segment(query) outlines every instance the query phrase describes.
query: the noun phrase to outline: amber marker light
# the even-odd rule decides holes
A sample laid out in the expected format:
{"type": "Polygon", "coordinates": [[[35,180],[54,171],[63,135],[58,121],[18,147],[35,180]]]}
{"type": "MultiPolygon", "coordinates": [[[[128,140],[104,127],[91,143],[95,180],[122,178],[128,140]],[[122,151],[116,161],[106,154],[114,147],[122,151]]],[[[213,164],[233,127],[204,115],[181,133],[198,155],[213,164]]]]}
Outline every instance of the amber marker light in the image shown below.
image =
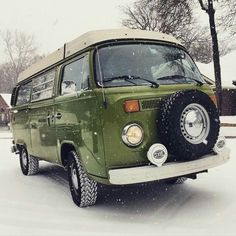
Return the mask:
{"type": "Polygon", "coordinates": [[[217,99],[215,95],[211,95],[210,97],[214,104],[217,106],[217,99]]]}
{"type": "Polygon", "coordinates": [[[138,100],[127,100],[129,101],[125,101],[124,106],[124,108],[125,112],[129,113],[136,112],[140,111],[139,102],[138,100]]]}

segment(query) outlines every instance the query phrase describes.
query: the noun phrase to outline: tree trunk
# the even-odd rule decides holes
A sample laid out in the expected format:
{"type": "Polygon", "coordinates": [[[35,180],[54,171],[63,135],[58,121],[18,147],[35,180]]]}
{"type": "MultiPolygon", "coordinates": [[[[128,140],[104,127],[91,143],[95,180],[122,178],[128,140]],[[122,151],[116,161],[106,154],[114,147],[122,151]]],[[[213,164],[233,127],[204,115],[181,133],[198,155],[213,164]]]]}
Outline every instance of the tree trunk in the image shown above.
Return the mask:
{"type": "Polygon", "coordinates": [[[210,28],[212,39],[213,54],[214,68],[215,77],[216,87],[217,104],[220,115],[221,115],[222,109],[222,91],[221,76],[220,57],[219,53],[218,40],[215,23],[215,11],[213,5],[213,0],[208,0],[208,12],[209,18],[210,28]]]}

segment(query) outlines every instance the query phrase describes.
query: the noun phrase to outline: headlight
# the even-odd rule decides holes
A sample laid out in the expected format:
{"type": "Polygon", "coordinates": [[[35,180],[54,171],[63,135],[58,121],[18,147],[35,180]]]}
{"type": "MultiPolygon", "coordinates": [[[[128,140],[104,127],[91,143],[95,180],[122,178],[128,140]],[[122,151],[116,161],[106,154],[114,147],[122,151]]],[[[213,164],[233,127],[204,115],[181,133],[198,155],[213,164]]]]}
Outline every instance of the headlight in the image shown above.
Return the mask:
{"type": "Polygon", "coordinates": [[[122,132],[122,138],[123,142],[129,146],[138,146],[143,140],[143,131],[142,127],[137,124],[131,124],[126,126],[125,126],[122,132]]]}

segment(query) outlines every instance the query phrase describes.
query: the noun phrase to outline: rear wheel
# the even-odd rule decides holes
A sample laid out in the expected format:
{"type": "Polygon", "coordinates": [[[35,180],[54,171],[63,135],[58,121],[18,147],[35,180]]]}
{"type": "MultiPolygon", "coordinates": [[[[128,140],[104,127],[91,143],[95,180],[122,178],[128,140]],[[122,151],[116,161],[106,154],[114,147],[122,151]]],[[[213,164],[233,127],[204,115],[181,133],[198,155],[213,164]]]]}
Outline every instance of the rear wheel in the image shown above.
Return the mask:
{"type": "Polygon", "coordinates": [[[23,147],[20,152],[20,164],[22,172],[25,175],[34,175],[38,173],[39,169],[39,163],[38,159],[34,157],[29,155],[26,148],[24,147],[23,147]]]}
{"type": "Polygon", "coordinates": [[[68,155],[68,173],[70,189],[72,197],[73,200],[76,205],[80,207],[85,207],[93,205],[96,203],[97,195],[97,183],[93,180],[89,178],[89,177],[83,168],[80,161],[78,156],[75,151],[71,151],[68,155]]]}

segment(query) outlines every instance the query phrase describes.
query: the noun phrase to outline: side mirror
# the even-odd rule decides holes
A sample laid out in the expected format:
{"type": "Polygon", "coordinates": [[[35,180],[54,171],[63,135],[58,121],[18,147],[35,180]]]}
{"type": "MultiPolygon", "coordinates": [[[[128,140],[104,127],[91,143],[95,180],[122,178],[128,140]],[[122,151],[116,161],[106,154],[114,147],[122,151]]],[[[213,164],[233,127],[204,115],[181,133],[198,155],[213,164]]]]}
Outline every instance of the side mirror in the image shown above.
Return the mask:
{"type": "Polygon", "coordinates": [[[61,85],[61,93],[62,95],[74,93],[77,91],[76,84],[74,81],[63,81],[61,85]]]}
{"type": "Polygon", "coordinates": [[[232,84],[236,86],[236,80],[234,80],[233,79],[232,84]]]}

